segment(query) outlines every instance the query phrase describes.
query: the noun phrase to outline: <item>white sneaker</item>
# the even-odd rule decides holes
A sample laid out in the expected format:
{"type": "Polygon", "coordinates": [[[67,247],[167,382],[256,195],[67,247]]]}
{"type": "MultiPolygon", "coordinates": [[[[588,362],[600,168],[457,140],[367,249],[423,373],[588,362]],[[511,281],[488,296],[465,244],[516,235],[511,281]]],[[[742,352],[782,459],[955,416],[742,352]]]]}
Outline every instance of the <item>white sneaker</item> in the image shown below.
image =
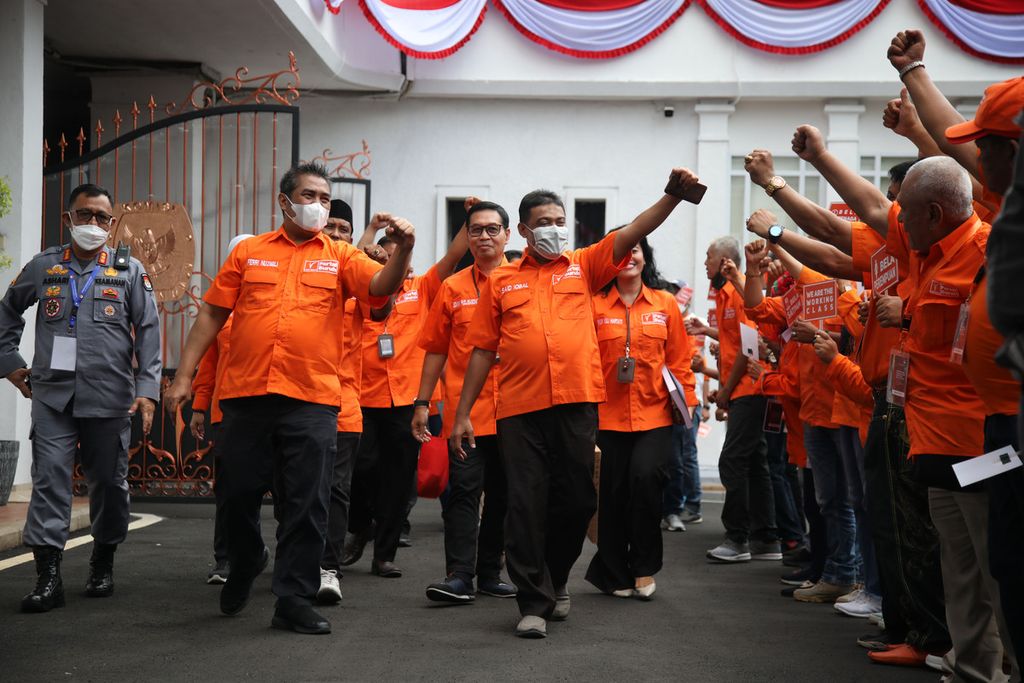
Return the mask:
{"type": "Polygon", "coordinates": [[[858,599],[863,592],[863,588],[857,588],[851,592],[837,599],[835,603],[843,603],[852,602],[858,599]]]}
{"type": "Polygon", "coordinates": [[[550,618],[554,621],[565,621],[569,615],[571,607],[571,599],[566,586],[555,590],[556,603],[550,618]]]}
{"type": "Polygon", "coordinates": [[[845,602],[841,602],[837,601],[834,606],[837,611],[848,616],[859,618],[869,618],[871,615],[879,613],[881,606],[881,601],[880,597],[874,596],[864,591],[860,591],[858,595],[855,599],[845,602]]]}
{"type": "Polygon", "coordinates": [[[317,593],[316,598],[318,602],[330,604],[334,604],[342,600],[342,594],[340,588],[340,584],[336,570],[320,569],[320,587],[317,593]]]}
{"type": "Polygon", "coordinates": [[[944,656],[928,654],[925,659],[925,665],[934,670],[947,674],[951,674],[952,672],[946,665],[944,656]]]}
{"type": "Polygon", "coordinates": [[[686,529],[678,514],[670,514],[663,518],[660,529],[671,532],[684,532],[686,529]]]}

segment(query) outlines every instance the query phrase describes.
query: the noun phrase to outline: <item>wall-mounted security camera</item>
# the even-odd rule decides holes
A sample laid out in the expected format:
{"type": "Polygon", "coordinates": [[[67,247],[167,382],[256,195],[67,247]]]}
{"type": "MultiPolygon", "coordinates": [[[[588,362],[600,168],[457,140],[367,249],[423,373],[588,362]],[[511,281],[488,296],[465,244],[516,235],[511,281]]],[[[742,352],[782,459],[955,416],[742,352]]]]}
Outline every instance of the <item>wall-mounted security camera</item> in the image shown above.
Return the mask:
{"type": "Polygon", "coordinates": [[[663,109],[663,114],[665,118],[673,118],[675,110],[673,106],[665,106],[663,109]]]}

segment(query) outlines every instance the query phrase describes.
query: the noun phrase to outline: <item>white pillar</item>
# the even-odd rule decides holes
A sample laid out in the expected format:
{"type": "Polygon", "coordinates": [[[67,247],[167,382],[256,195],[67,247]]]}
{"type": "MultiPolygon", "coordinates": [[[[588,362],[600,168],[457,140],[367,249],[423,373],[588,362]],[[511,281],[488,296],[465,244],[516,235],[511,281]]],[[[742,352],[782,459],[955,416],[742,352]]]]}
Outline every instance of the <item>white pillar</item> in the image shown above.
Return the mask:
{"type": "MultiPolygon", "coordinates": [[[[706,320],[708,306],[707,295],[709,284],[704,267],[705,255],[708,246],[713,239],[731,233],[730,219],[731,191],[731,153],[729,139],[729,119],[736,107],[730,102],[700,102],[694,107],[699,119],[697,150],[697,172],[708,190],[702,202],[696,208],[696,228],[694,232],[693,275],[694,299],[690,310],[706,320]]],[[[713,480],[718,477],[717,460],[724,438],[724,424],[715,422],[711,417],[712,432],[706,437],[698,439],[698,456],[703,480],[713,480]]]]}
{"type": "MultiPolygon", "coordinates": [[[[847,102],[828,102],[823,108],[828,120],[828,127],[826,143],[830,151],[841,161],[856,172],[860,172],[860,154],[859,117],[865,111],[865,107],[857,101],[847,102]]],[[[826,205],[836,202],[843,202],[833,187],[827,186],[826,205]]]]}
{"type": "MultiPolygon", "coordinates": [[[[40,248],[42,187],[44,0],[12,0],[6,3],[0,22],[0,82],[5,84],[6,94],[0,101],[0,173],[9,183],[13,205],[10,213],[2,221],[0,248],[13,260],[13,267],[0,271],[0,280],[4,288],[40,248]]],[[[20,455],[15,484],[28,482],[31,458],[28,437],[30,423],[30,404],[4,380],[0,392],[0,439],[21,441],[20,455]]],[[[22,339],[21,353],[31,360],[34,341],[34,308],[26,315],[27,325],[22,339]]]]}
{"type": "Polygon", "coordinates": [[[692,281],[695,292],[694,312],[703,317],[707,311],[706,295],[709,284],[704,269],[705,252],[713,239],[730,233],[731,180],[730,175],[731,160],[729,141],[729,117],[735,110],[735,106],[727,102],[700,102],[694,107],[699,119],[697,151],[697,167],[699,176],[708,189],[703,201],[696,207],[696,225],[693,257],[694,267],[692,281]]]}

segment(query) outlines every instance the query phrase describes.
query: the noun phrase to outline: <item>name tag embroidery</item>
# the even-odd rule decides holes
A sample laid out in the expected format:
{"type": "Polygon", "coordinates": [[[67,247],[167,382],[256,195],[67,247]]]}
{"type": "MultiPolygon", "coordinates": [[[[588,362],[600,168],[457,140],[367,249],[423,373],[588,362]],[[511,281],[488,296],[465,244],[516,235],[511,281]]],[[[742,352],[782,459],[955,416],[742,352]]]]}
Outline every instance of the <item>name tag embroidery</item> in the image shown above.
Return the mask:
{"type": "Polygon", "coordinates": [[[726,308],[723,312],[723,320],[730,320],[736,318],[736,310],[732,308],[726,308]]]}
{"type": "Polygon", "coordinates": [[[958,299],[962,298],[959,288],[953,285],[937,280],[932,280],[929,286],[929,294],[939,297],[946,298],[951,298],[958,299]]]}
{"type": "Polygon", "coordinates": [[[514,291],[524,290],[529,288],[529,284],[524,282],[517,283],[513,283],[504,285],[498,290],[501,295],[514,291]]]}
{"type": "Polygon", "coordinates": [[[339,262],[336,260],[305,260],[303,270],[304,272],[323,273],[334,275],[338,274],[339,270],[339,262]]]}
{"type": "Polygon", "coordinates": [[[478,302],[478,298],[469,298],[467,299],[458,299],[452,301],[452,309],[457,310],[465,306],[475,306],[478,302]]]}
{"type": "Polygon", "coordinates": [[[667,327],[667,314],[660,312],[651,312],[642,314],[641,321],[642,324],[649,324],[665,326],[667,327]]]}
{"type": "Polygon", "coordinates": [[[279,262],[275,260],[269,260],[253,258],[249,258],[247,261],[247,266],[250,267],[279,268],[279,262]]]}
{"type": "Polygon", "coordinates": [[[603,317],[598,319],[597,317],[596,322],[599,327],[603,325],[613,324],[616,325],[624,325],[624,318],[615,318],[603,317]]]}

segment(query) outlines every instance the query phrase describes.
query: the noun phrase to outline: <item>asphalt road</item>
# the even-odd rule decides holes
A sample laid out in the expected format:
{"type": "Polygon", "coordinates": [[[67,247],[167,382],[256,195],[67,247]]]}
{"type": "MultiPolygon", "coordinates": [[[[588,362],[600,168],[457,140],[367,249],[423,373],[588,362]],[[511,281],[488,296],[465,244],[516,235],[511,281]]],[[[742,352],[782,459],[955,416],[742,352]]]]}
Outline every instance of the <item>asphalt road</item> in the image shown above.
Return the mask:
{"type": "MultiPolygon", "coordinates": [[[[67,607],[42,615],[19,614],[18,602],[35,582],[31,562],[0,571],[0,681],[115,680],[249,680],[298,681],[517,680],[830,681],[934,681],[939,674],[872,665],[854,640],[873,626],[838,614],[828,605],[805,605],[779,596],[780,563],[754,563],[738,566],[709,565],[703,551],[717,543],[721,530],[718,505],[706,505],[707,520],[683,533],[665,535],[665,569],[657,576],[658,592],[651,603],[602,596],[582,579],[594,547],[587,543],[569,584],[574,604],[568,622],[550,624],[547,640],[522,640],[511,635],[518,616],[514,601],[480,597],[474,605],[441,607],[424,599],[424,587],[444,574],[440,514],[436,501],[424,500],[413,510],[413,548],[400,550],[397,562],[406,572],[402,579],[383,579],[370,575],[367,557],[349,570],[342,582],[343,602],[321,610],[333,623],[333,633],[325,636],[302,636],[269,628],[274,603],[268,572],[257,580],[253,599],[241,615],[226,618],[218,612],[218,588],[204,584],[211,563],[212,505],[136,503],[133,511],[160,515],[164,521],[132,532],[117,554],[115,595],[108,600],[83,597],[90,544],[66,552],[64,576],[68,590],[67,607]]],[[[265,537],[272,548],[274,523],[265,507],[265,537]]]]}

